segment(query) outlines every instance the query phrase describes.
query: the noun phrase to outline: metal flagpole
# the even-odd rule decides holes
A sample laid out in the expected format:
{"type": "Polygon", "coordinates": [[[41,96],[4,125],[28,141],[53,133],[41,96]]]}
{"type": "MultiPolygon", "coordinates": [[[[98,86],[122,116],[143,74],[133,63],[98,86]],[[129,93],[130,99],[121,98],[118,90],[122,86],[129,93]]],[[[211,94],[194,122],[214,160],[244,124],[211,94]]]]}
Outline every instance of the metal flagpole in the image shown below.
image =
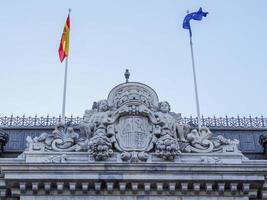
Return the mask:
{"type": "MultiPolygon", "coordinates": [[[[66,94],[67,84],[67,80],[68,64],[68,57],[67,55],[65,62],[65,68],[64,83],[63,96],[62,111],[62,117],[61,122],[64,123],[65,123],[65,115],[66,99],[66,94]]],[[[69,16],[70,18],[71,9],[69,9],[69,16]]]]}
{"type": "Polygon", "coordinates": [[[187,10],[187,14],[184,19],[183,24],[183,28],[189,30],[190,43],[191,53],[192,62],[193,74],[194,81],[195,95],[197,112],[198,126],[198,127],[199,132],[201,127],[200,110],[198,94],[197,83],[195,65],[194,54],[193,50],[192,35],[191,29],[190,22],[191,19],[198,20],[198,21],[202,20],[202,17],[207,17],[205,16],[209,13],[207,12],[203,12],[201,6],[197,12],[188,13],[190,12],[188,11],[187,10]]]}
{"type": "Polygon", "coordinates": [[[62,117],[61,122],[65,123],[65,113],[66,97],[66,93],[67,83],[67,79],[68,63],[68,57],[66,57],[65,64],[65,69],[64,84],[63,97],[62,112],[62,117]]]}
{"type": "Polygon", "coordinates": [[[198,95],[197,82],[196,78],[195,63],[193,49],[193,47],[192,38],[190,34],[190,44],[191,50],[192,66],[193,70],[194,84],[195,92],[196,106],[197,110],[198,126],[198,130],[200,131],[201,124],[200,117],[200,113],[199,100],[198,95]]]}

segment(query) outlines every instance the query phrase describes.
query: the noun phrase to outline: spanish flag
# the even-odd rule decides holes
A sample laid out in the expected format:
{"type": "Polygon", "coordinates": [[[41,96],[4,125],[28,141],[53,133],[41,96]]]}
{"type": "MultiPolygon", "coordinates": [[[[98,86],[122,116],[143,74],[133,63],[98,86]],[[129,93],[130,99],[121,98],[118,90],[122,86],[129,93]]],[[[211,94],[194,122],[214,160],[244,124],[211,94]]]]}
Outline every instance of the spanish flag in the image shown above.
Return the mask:
{"type": "Polygon", "coordinates": [[[69,51],[69,40],[70,24],[70,16],[68,15],[64,28],[61,39],[59,49],[58,48],[59,58],[62,63],[63,61],[65,58],[66,57],[68,57],[69,51]]]}

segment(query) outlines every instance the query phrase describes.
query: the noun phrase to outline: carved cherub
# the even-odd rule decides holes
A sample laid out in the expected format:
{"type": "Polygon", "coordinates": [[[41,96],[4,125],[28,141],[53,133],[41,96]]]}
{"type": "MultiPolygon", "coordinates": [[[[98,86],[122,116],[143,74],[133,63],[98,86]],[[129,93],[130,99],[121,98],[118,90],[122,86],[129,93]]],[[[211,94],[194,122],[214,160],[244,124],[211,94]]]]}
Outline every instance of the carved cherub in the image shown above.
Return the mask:
{"type": "Polygon", "coordinates": [[[155,116],[157,120],[157,123],[161,123],[161,124],[162,135],[168,134],[176,138],[177,138],[177,134],[180,141],[185,141],[185,135],[184,137],[185,131],[185,130],[182,125],[178,124],[178,123],[173,115],[171,115],[170,110],[170,104],[166,101],[164,101],[159,103],[159,112],[156,113],[155,116]]]}
{"type": "Polygon", "coordinates": [[[94,103],[93,108],[92,110],[86,110],[84,115],[84,119],[82,123],[81,122],[81,127],[86,133],[88,138],[91,138],[98,128],[104,129],[110,122],[111,110],[110,112],[107,100],[101,100],[96,103],[94,103]]]}
{"type": "Polygon", "coordinates": [[[107,100],[100,100],[99,102],[98,100],[97,107],[97,111],[96,113],[92,115],[91,119],[90,120],[92,124],[93,122],[96,129],[101,123],[101,125],[105,125],[105,127],[108,123],[109,125],[110,118],[109,120],[110,116],[109,108],[107,100]]]}

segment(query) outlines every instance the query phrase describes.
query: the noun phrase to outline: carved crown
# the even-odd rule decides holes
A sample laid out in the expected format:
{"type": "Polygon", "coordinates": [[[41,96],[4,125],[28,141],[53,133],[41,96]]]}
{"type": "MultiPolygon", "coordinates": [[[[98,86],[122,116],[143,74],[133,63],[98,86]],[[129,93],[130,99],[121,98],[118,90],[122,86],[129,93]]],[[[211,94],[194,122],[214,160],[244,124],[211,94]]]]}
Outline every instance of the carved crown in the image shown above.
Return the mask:
{"type": "Polygon", "coordinates": [[[109,105],[115,108],[121,107],[122,105],[127,104],[143,104],[147,106],[148,107],[157,107],[159,102],[157,94],[153,89],[146,85],[141,83],[135,82],[127,82],[129,83],[124,83],[116,86],[111,90],[108,96],[108,101],[109,105]]]}

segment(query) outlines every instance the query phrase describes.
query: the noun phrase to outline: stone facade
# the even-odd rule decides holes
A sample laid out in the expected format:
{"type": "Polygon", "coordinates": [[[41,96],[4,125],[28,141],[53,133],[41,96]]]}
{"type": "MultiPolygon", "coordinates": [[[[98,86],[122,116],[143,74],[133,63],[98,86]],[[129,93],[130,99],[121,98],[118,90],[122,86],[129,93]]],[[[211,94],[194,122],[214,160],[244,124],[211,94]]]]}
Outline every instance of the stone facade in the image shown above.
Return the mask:
{"type": "MultiPolygon", "coordinates": [[[[228,200],[267,199],[267,184],[266,179],[267,169],[265,160],[249,160],[239,149],[240,145],[238,140],[213,133],[208,127],[201,127],[199,131],[194,127],[181,123],[181,114],[172,112],[170,104],[166,101],[160,101],[155,91],[145,84],[133,82],[126,82],[113,88],[106,99],[94,103],[91,109],[86,110],[82,122],[76,127],[70,122],[57,124],[53,131],[44,132],[33,136],[25,135],[26,149],[16,158],[0,158],[1,173],[0,182],[0,194],[3,199],[34,199],[38,200],[63,199],[81,200],[85,199],[126,200],[156,200],[160,199],[175,200],[219,199],[228,200]]],[[[262,140],[265,146],[265,141],[262,135],[262,140]]]]}

